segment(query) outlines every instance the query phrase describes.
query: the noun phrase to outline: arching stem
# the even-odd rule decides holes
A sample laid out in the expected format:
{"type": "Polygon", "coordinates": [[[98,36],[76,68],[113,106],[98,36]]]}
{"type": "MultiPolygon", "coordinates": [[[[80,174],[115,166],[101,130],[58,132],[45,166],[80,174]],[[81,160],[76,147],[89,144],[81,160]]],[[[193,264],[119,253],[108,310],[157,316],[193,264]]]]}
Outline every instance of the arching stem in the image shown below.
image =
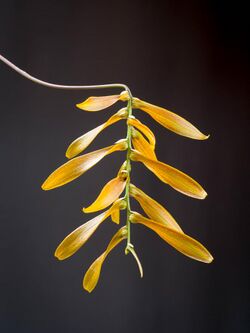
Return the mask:
{"type": "Polygon", "coordinates": [[[23,70],[18,67],[0,54],[0,61],[1,61],[21,75],[27,79],[28,79],[36,83],[44,86],[50,88],[60,89],[69,90],[86,90],[97,89],[116,88],[120,88],[124,89],[130,93],[129,89],[126,85],[118,83],[111,84],[95,85],[65,85],[50,83],[39,79],[29,74],[23,70]]]}
{"type": "MultiPolygon", "coordinates": [[[[128,92],[129,98],[127,106],[128,112],[128,117],[132,116],[132,95],[128,86],[119,83],[98,85],[66,85],[56,84],[44,81],[37,78],[31,75],[18,67],[0,54],[0,60],[8,66],[27,79],[33,82],[38,84],[49,88],[69,90],[84,90],[97,89],[116,88],[120,88],[124,89],[128,92]]],[[[134,245],[131,244],[130,225],[130,220],[129,220],[131,212],[130,203],[130,196],[129,192],[131,167],[130,155],[132,146],[131,145],[131,125],[127,125],[127,141],[128,145],[126,162],[127,161],[126,167],[128,174],[125,192],[125,198],[127,205],[127,215],[126,222],[128,235],[127,238],[127,245],[125,251],[126,255],[134,245]]]]}

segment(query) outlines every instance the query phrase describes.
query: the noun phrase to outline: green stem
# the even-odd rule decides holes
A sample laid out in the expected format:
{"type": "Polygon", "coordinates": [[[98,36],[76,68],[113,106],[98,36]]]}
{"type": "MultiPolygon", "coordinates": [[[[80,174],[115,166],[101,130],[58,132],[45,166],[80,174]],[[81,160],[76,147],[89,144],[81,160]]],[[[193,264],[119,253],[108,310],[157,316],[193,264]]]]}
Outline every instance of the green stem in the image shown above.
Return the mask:
{"type": "MultiPolygon", "coordinates": [[[[131,165],[130,155],[132,147],[131,140],[131,125],[127,125],[127,138],[126,136],[128,146],[127,151],[126,164],[127,176],[128,174],[127,179],[125,193],[125,198],[127,206],[127,215],[126,219],[127,233],[127,245],[125,251],[126,255],[129,251],[130,246],[131,248],[131,235],[130,216],[131,212],[130,201],[130,196],[129,191],[130,185],[131,165]]],[[[130,90],[128,89],[129,96],[128,105],[127,103],[128,116],[129,118],[132,114],[132,96],[130,90]]]]}

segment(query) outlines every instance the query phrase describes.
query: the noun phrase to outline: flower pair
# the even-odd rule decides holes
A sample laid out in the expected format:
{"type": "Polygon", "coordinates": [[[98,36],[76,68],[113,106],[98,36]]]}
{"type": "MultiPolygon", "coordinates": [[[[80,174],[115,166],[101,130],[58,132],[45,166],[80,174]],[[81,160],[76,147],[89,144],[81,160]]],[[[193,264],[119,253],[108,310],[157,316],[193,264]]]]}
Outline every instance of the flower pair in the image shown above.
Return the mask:
{"type": "Polygon", "coordinates": [[[140,109],[148,114],[159,123],[168,129],[180,135],[199,140],[203,140],[209,138],[185,119],[167,110],[132,97],[129,92],[125,91],[118,95],[91,97],[76,106],[83,110],[93,112],[102,110],[120,101],[127,101],[127,107],[121,109],[110,117],[107,121],[76,139],[69,146],[66,152],[66,157],[71,159],[54,171],[46,180],[41,187],[45,190],[49,190],[64,185],[80,176],[106,156],[114,152],[127,150],[127,157],[116,176],[105,185],[94,202],[83,210],[84,213],[90,213],[109,208],[100,214],[76,229],[63,240],[56,250],[55,255],[61,261],[71,256],[86,242],[102,223],[106,219],[111,217],[112,221],[118,224],[120,223],[120,210],[127,210],[127,224],[116,233],[101,256],[97,258],[87,271],[83,280],[83,287],[90,292],[94,289],[99,279],[103,262],[112,249],[118,245],[122,240],[127,239],[126,253],[130,252],[135,258],[139,268],[141,276],[143,275],[142,267],[134,248],[130,240],[130,224],[142,224],[155,232],[165,241],[177,250],[190,258],[207,263],[211,262],[213,258],[206,248],[197,241],[185,234],[172,216],[164,207],[131,183],[130,175],[131,167],[131,161],[142,163],[163,182],[185,195],[198,199],[204,199],[207,194],[200,184],[183,172],[169,165],[159,161],[155,152],[156,141],[154,133],[131,114],[133,109],[140,109]],[[121,120],[127,120],[127,137],[107,147],[79,156],[104,129],[121,120]],[[129,201],[132,196],[140,205],[147,217],[131,210],[129,201]],[[125,195],[121,196],[124,191],[125,195]]]}

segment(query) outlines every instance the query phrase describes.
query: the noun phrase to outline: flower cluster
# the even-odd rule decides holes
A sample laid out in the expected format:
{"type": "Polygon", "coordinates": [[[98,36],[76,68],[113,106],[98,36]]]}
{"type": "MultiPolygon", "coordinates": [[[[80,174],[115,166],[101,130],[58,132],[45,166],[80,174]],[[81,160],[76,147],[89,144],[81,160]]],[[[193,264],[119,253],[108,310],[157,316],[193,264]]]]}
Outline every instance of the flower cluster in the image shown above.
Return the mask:
{"type": "Polygon", "coordinates": [[[118,245],[122,240],[127,240],[125,254],[131,253],[137,262],[141,277],[143,274],[142,266],[135,251],[130,234],[131,224],[142,224],[152,230],[178,251],[191,258],[208,264],[214,259],[204,246],[194,239],[184,233],[184,232],[172,216],[164,207],[131,183],[131,161],[142,163],[163,182],[185,195],[198,199],[204,199],[207,194],[200,184],[183,172],[158,160],[155,152],[156,140],[152,131],[132,115],[133,109],[138,109],[145,112],[161,125],[177,134],[196,140],[204,140],[208,138],[189,122],[175,113],[133,97],[128,89],[118,95],[91,97],[76,106],[80,109],[92,112],[100,111],[120,101],[127,102],[127,106],[115,113],[104,123],[84,134],[72,142],[65,153],[69,161],[58,168],[46,179],[42,186],[42,190],[50,190],[66,184],[80,176],[106,156],[117,151],[127,151],[126,159],[120,168],[116,176],[105,185],[96,199],[91,205],[83,209],[83,213],[91,213],[106,209],[106,210],[70,233],[60,244],[55,251],[55,255],[59,260],[63,260],[71,256],[78,251],[104,221],[110,217],[114,223],[120,224],[120,210],[126,210],[127,214],[126,225],[119,229],[112,238],[106,249],[93,263],[87,271],[83,280],[83,286],[89,293],[93,290],[98,282],[103,262],[112,249],[118,245]],[[125,120],[127,124],[127,137],[114,143],[113,145],[79,156],[91,143],[102,130],[121,120],[125,120]],[[131,210],[130,199],[135,199],[139,204],[147,217],[131,210]]]}

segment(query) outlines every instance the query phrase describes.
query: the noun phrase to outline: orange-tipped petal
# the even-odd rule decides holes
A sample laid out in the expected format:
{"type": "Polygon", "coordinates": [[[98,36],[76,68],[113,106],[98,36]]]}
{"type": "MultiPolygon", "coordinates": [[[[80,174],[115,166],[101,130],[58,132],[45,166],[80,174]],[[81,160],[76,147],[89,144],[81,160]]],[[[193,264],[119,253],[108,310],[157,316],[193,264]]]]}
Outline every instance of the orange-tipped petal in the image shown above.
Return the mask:
{"type": "Polygon", "coordinates": [[[112,250],[115,247],[123,240],[127,238],[127,230],[126,226],[125,226],[118,230],[118,231],[113,237],[108,245],[108,246],[101,256],[98,257],[92,264],[89,268],[84,277],[83,282],[83,288],[89,292],[89,293],[93,291],[97,284],[99,279],[103,263],[107,256],[112,250]]]}
{"type": "Polygon", "coordinates": [[[125,118],[127,112],[126,108],[122,108],[124,109],[119,110],[116,114],[112,115],[106,122],[91,130],[74,140],[69,146],[66,152],[66,157],[70,159],[76,156],[86,149],[89,146],[99,133],[103,131],[104,129],[118,121],[125,118]]]}
{"type": "Polygon", "coordinates": [[[103,158],[107,155],[119,150],[126,150],[126,142],[123,140],[111,146],[107,147],[101,149],[72,159],[55,170],[45,181],[42,185],[42,190],[50,190],[63,185],[79,177],[80,176],[96,164],[103,158]]]}
{"type": "Polygon", "coordinates": [[[136,128],[144,134],[147,138],[149,142],[154,149],[156,141],[154,134],[146,125],[142,123],[137,119],[133,117],[129,117],[127,121],[127,124],[132,126],[136,128]]]}
{"type": "Polygon", "coordinates": [[[149,159],[137,151],[133,150],[130,156],[133,161],[137,161],[141,162],[159,178],[160,180],[174,188],[176,190],[188,196],[198,199],[204,199],[207,195],[204,189],[193,179],[189,176],[175,168],[156,160],[149,159]]]}
{"type": "Polygon", "coordinates": [[[155,221],[148,219],[137,213],[133,213],[131,216],[131,221],[135,223],[140,223],[146,226],[151,229],[159,235],[162,239],[168,243],[178,251],[191,258],[195,260],[200,261],[204,263],[211,263],[213,259],[212,255],[209,252],[204,246],[194,239],[187,235],[167,227],[160,224],[155,221]]]}
{"type": "Polygon", "coordinates": [[[132,129],[132,143],[134,148],[142,154],[148,157],[153,160],[158,160],[154,151],[154,147],[149,144],[149,142],[145,139],[141,133],[133,128],[132,129]]]}
{"type": "Polygon", "coordinates": [[[194,126],[189,122],[183,118],[176,114],[163,108],[154,105],[141,100],[137,98],[133,98],[133,107],[142,110],[148,114],[156,121],[166,128],[180,135],[194,139],[199,140],[203,140],[207,139],[210,135],[205,135],[202,133],[194,126]]]}
{"type": "Polygon", "coordinates": [[[90,220],[79,227],[70,233],[60,244],[57,248],[55,252],[55,258],[56,256],[59,260],[63,260],[71,256],[83,246],[84,244],[91,236],[103,221],[110,215],[110,211],[106,211],[90,220]]]}
{"type": "Polygon", "coordinates": [[[137,200],[144,211],[151,219],[156,221],[166,226],[182,233],[184,233],[178,224],[169,212],[161,205],[156,201],[143,192],[143,191],[132,184],[130,184],[130,195],[136,199],[137,200]]]}
{"type": "Polygon", "coordinates": [[[123,172],[119,173],[117,177],[109,181],[103,188],[96,200],[89,206],[87,208],[83,208],[84,213],[89,213],[101,210],[105,208],[111,204],[116,200],[118,199],[120,195],[123,191],[125,187],[126,183],[127,176],[127,172],[124,170],[123,172]]]}
{"type": "Polygon", "coordinates": [[[77,104],[76,106],[80,109],[86,111],[99,111],[104,109],[116,103],[118,100],[125,101],[128,99],[128,93],[125,91],[120,94],[121,95],[100,96],[94,96],[90,97],[83,102],[77,104]]]}

